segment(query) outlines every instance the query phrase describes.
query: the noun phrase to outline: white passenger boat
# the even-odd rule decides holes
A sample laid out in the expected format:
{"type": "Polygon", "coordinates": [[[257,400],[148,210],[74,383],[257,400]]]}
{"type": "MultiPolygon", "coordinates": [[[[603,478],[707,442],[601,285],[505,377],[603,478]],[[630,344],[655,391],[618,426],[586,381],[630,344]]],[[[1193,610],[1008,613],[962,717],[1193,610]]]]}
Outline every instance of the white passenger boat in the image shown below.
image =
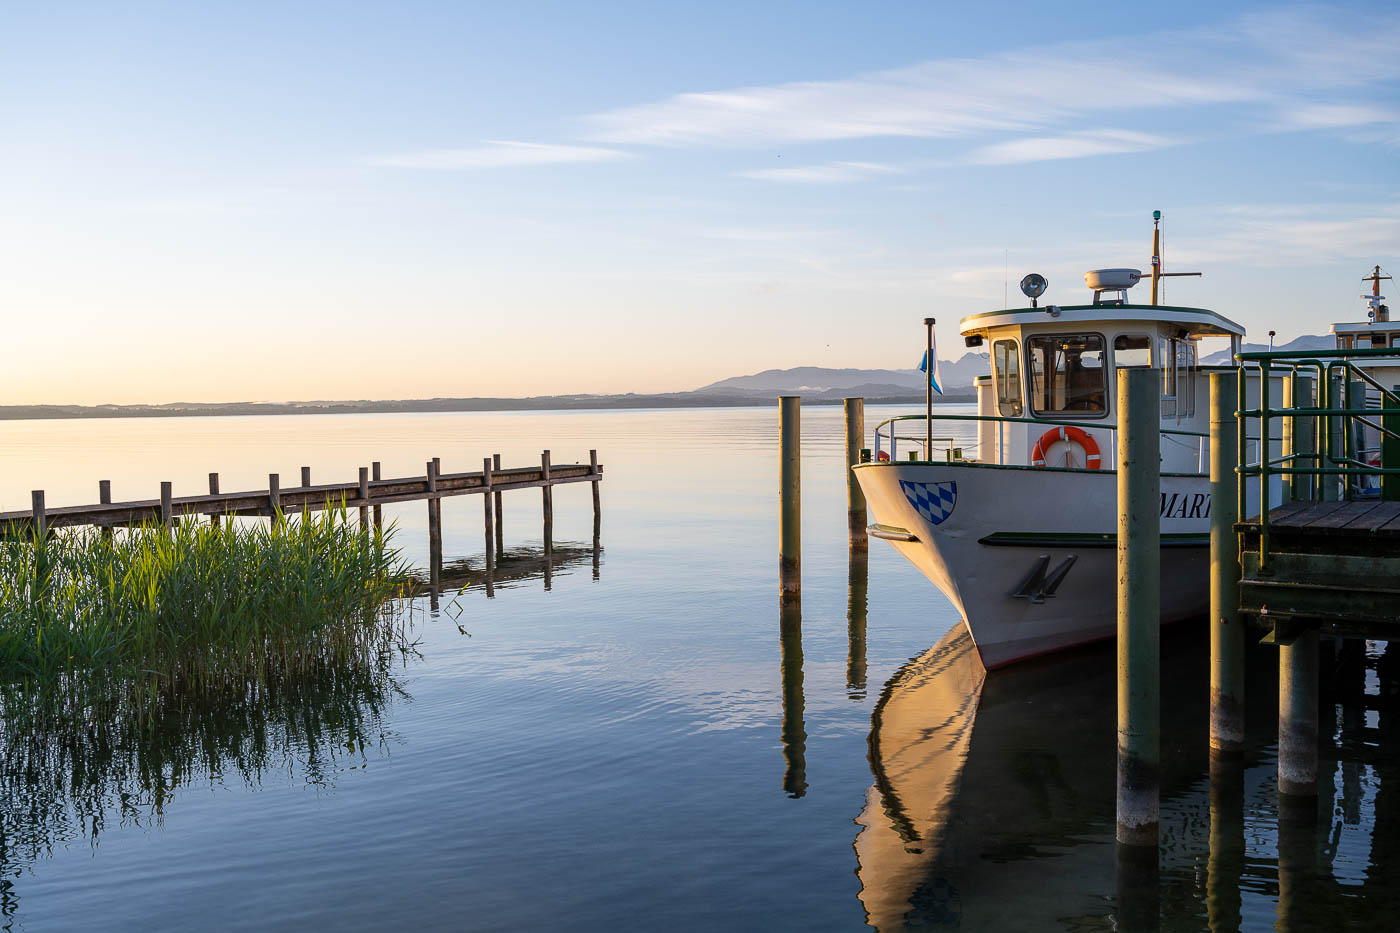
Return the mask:
{"type": "MultiPolygon", "coordinates": [[[[885,539],[924,573],[962,614],[985,668],[995,668],[1047,652],[1113,636],[1116,631],[1116,369],[1147,366],[1161,371],[1161,618],[1164,623],[1201,615],[1208,608],[1209,514],[1207,369],[1198,365],[1202,338],[1224,338],[1236,349],[1244,328],[1210,309],[1129,302],[1128,291],[1144,276],[1136,270],[1110,268],[1085,275],[1095,299],[1086,305],[1037,305],[1045,280],[1029,275],[1023,285],[1033,305],[970,315],[959,326],[968,346],[990,349],[991,374],[977,378],[977,415],[935,415],[926,429],[923,415],[888,421],[876,429],[875,460],[854,466],[873,521],[869,534],[885,539]],[[977,438],[970,449],[916,450],[916,461],[899,461],[898,431],[918,422],[917,440],[975,421],[977,438]]],[[[1257,490],[1249,483],[1245,515],[1257,512],[1257,490]]],[[[1154,300],[1161,268],[1154,255],[1152,280],[1154,300]]]]}

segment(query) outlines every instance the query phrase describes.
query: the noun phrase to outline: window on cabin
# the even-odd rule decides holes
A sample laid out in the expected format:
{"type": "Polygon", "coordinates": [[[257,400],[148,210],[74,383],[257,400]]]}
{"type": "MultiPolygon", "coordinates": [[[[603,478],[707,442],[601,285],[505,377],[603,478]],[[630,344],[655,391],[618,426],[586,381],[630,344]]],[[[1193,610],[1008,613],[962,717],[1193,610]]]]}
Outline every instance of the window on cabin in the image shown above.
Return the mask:
{"type": "Polygon", "coordinates": [[[1008,417],[1020,417],[1023,410],[1022,394],[1019,370],[1019,350],[1016,340],[998,340],[993,345],[994,376],[999,414],[1008,417]]]}
{"type": "Polygon", "coordinates": [[[1196,353],[1196,345],[1192,340],[1161,337],[1159,342],[1162,365],[1162,385],[1161,416],[1165,419],[1174,417],[1177,421],[1194,416],[1196,353]]]}
{"type": "Polygon", "coordinates": [[[1032,407],[1036,414],[1065,416],[1100,417],[1107,412],[1106,398],[1105,345],[1104,338],[1097,334],[1057,334],[1032,336],[1028,340],[1029,375],[1032,407]]]}
{"type": "Polygon", "coordinates": [[[1115,365],[1120,368],[1151,367],[1151,338],[1145,334],[1118,335],[1114,340],[1114,357],[1115,365]]]}

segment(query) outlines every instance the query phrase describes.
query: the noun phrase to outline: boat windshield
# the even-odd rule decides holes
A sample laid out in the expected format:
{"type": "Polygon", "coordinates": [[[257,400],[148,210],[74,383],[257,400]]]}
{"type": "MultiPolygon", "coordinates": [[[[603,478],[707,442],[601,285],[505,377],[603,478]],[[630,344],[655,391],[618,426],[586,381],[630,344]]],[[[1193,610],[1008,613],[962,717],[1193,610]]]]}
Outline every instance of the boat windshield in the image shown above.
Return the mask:
{"type": "Polygon", "coordinates": [[[1105,349],[1104,338],[1097,334],[1054,334],[1031,336],[1027,342],[1032,409],[1039,415],[1102,417],[1106,412],[1106,375],[1104,363],[1105,349]]]}

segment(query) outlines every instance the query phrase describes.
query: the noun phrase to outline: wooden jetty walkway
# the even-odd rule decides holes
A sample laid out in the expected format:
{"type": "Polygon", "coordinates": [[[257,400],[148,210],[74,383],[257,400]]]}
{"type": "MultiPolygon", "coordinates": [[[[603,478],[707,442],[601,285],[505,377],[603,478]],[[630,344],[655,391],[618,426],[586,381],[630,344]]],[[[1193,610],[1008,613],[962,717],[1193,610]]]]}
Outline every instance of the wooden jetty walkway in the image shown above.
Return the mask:
{"type": "Polygon", "coordinates": [[[218,473],[210,473],[208,494],[173,497],[171,481],[161,482],[159,499],[112,502],[110,481],[100,481],[98,504],[48,507],[44,490],[34,490],[31,510],[0,512],[0,534],[47,534],[50,529],[81,526],[120,527],[156,523],[170,526],[181,520],[208,517],[212,522],[239,517],[275,518],[301,512],[334,509],[358,509],[360,524],[368,526],[372,510],[374,527],[381,528],[383,505],[414,501],[427,501],[431,584],[434,602],[439,591],[442,566],[441,499],[454,496],[482,495],[486,568],[489,574],[504,553],[502,493],[538,487],[542,492],[543,541],[547,567],[553,547],[553,486],[589,482],[592,486],[594,544],[596,549],[601,527],[600,483],[604,473],[595,450],[590,450],[588,464],[552,464],[550,450],[543,450],[539,465],[502,469],[499,454],[483,459],[482,471],[443,473],[439,457],[426,462],[424,475],[382,479],[380,462],[359,469],[356,482],[312,484],[310,467],[301,467],[300,485],[282,488],[279,474],[271,473],[267,489],[222,493],[218,473]]]}

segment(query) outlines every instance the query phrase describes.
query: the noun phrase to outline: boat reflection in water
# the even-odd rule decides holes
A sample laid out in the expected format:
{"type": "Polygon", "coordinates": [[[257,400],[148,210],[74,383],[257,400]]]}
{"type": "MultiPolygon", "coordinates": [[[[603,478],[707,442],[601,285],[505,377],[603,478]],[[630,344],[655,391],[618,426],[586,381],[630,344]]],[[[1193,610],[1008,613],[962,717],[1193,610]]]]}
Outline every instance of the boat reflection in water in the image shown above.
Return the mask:
{"type": "Polygon", "coordinates": [[[1161,870],[1141,881],[1118,876],[1114,838],[1116,691],[1114,650],[1111,644],[985,674],[964,626],[959,625],[888,681],[873,713],[868,752],[874,776],[854,843],[866,921],[876,929],[935,928],[970,930],[1102,930],[1131,928],[1135,917],[1165,929],[1325,929],[1343,917],[1364,928],[1387,928],[1400,890],[1400,845],[1400,808],[1392,798],[1400,776],[1394,743],[1396,722],[1395,653],[1383,642],[1371,644],[1364,664],[1349,672],[1342,653],[1324,661],[1323,737],[1321,798],[1295,801],[1276,794],[1274,732],[1277,655],[1262,647],[1251,654],[1248,750],[1242,761],[1212,764],[1206,746],[1208,671],[1203,634],[1194,625],[1163,632],[1161,870]]]}

